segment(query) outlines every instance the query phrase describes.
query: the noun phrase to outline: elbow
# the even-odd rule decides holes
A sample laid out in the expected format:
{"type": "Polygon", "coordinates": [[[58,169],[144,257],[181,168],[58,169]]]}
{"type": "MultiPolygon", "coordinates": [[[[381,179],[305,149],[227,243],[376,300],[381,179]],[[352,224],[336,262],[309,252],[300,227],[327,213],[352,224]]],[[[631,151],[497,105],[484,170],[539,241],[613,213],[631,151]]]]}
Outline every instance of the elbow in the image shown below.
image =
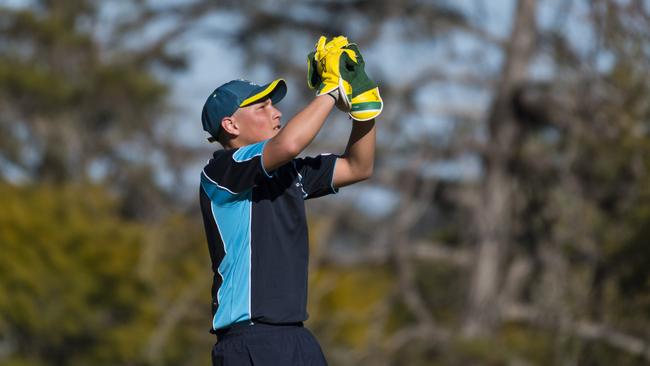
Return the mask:
{"type": "Polygon", "coordinates": [[[371,164],[370,166],[360,171],[358,177],[360,181],[369,179],[373,174],[374,170],[374,168],[371,164]]]}
{"type": "Polygon", "coordinates": [[[272,138],[267,144],[264,151],[264,166],[267,171],[271,171],[276,169],[295,158],[301,151],[300,146],[292,141],[287,141],[284,139],[280,139],[272,138]]]}
{"type": "Polygon", "coordinates": [[[274,149],[277,151],[279,156],[282,156],[283,160],[290,160],[296,157],[301,152],[301,148],[298,143],[291,139],[283,138],[278,138],[281,136],[277,136],[279,137],[274,141],[274,149]]]}
{"type": "Polygon", "coordinates": [[[369,179],[373,175],[374,171],[374,160],[360,161],[359,162],[348,160],[350,164],[351,172],[355,182],[363,181],[369,179]]]}
{"type": "Polygon", "coordinates": [[[374,173],[374,156],[370,161],[369,165],[366,167],[365,172],[365,178],[363,179],[369,179],[374,173]]]}
{"type": "Polygon", "coordinates": [[[372,167],[370,168],[365,172],[364,176],[364,180],[366,180],[372,177],[373,173],[374,173],[374,169],[372,167]]]}
{"type": "Polygon", "coordinates": [[[294,158],[299,155],[302,149],[301,148],[298,144],[292,141],[288,141],[283,144],[283,150],[287,156],[291,158],[291,159],[294,158]]]}

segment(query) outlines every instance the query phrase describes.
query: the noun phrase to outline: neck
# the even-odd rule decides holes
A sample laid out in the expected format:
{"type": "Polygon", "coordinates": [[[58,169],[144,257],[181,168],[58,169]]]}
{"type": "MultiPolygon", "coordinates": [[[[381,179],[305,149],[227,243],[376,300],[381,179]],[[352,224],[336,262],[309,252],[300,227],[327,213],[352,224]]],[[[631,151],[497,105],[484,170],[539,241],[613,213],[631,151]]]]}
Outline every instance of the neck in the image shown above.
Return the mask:
{"type": "Polygon", "coordinates": [[[230,139],[222,144],[225,150],[228,150],[240,148],[241,147],[246,145],[240,141],[239,141],[236,139],[230,139]]]}

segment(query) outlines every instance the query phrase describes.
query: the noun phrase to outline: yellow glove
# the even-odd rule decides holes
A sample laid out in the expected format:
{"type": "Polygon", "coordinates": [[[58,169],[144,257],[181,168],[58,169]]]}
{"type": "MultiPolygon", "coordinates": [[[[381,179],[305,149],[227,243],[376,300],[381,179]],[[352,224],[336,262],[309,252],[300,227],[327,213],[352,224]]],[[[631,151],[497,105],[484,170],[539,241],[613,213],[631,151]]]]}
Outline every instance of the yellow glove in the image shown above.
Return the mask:
{"type": "Polygon", "coordinates": [[[356,61],[356,56],[353,50],[343,49],[344,46],[348,45],[348,41],[346,37],[340,36],[334,38],[328,42],[326,37],[321,36],[318,41],[315,47],[315,51],[309,54],[308,59],[308,85],[312,88],[317,89],[317,95],[321,95],[339,91],[340,98],[345,94],[351,94],[352,90],[350,84],[345,82],[341,77],[341,67],[345,67],[345,59],[350,58],[356,61]]]}
{"type": "Polygon", "coordinates": [[[363,121],[375,118],[382,112],[383,104],[377,85],[365,72],[365,63],[357,45],[349,42],[345,36],[337,36],[327,43],[327,37],[321,36],[315,47],[315,51],[308,54],[308,84],[310,88],[317,89],[317,95],[329,94],[333,96],[339,109],[345,112],[349,112],[350,117],[358,121],[363,121]]]}

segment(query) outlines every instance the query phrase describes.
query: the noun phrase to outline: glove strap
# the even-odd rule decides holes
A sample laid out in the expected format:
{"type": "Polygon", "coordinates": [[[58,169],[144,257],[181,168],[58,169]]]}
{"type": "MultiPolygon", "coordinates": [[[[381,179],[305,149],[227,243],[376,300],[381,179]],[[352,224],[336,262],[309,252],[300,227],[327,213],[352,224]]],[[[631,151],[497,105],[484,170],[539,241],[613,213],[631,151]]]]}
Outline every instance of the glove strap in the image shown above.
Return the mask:
{"type": "Polygon", "coordinates": [[[338,101],[339,97],[340,94],[339,89],[334,89],[334,90],[326,94],[333,98],[335,103],[338,101]]]}

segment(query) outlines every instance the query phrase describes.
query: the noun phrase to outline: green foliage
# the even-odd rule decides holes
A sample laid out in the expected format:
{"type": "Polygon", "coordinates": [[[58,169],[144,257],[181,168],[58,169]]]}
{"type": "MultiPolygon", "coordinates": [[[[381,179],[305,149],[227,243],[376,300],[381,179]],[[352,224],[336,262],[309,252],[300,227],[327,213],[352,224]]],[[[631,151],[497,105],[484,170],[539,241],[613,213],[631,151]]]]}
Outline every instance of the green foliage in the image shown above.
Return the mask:
{"type": "MultiPolygon", "coordinates": [[[[384,309],[391,293],[391,287],[394,281],[385,267],[365,267],[357,269],[351,269],[329,268],[325,267],[312,274],[310,281],[310,299],[309,306],[310,318],[309,325],[322,337],[322,341],[333,348],[337,347],[352,348],[360,352],[366,351],[376,339],[376,335],[370,334],[374,325],[382,321],[388,309],[384,309]]],[[[383,326],[378,330],[383,333],[383,326]]]]}
{"type": "Polygon", "coordinates": [[[431,311],[434,317],[441,325],[450,326],[457,326],[458,316],[458,310],[463,307],[465,299],[465,294],[464,289],[466,288],[464,274],[456,267],[442,263],[433,265],[429,262],[421,261],[422,262],[414,261],[414,265],[417,270],[416,282],[419,287],[428,307],[431,311]]]}
{"type": "MultiPolygon", "coordinates": [[[[0,190],[4,205],[0,213],[0,296],[0,339],[10,345],[9,357],[1,364],[13,365],[28,364],[91,365],[126,364],[139,365],[152,364],[152,356],[145,353],[172,305],[188,293],[183,287],[199,278],[209,279],[204,243],[195,235],[183,235],[190,228],[196,234],[201,226],[191,225],[182,217],[172,218],[168,227],[160,229],[160,241],[149,242],[152,228],[120,218],[117,202],[100,186],[43,186],[17,187],[2,185],[0,190]],[[142,271],[147,249],[163,253],[147,274],[142,271]]],[[[204,315],[194,313],[192,304],[169,331],[173,333],[182,318],[193,319],[181,340],[174,338],[164,340],[173,344],[162,348],[156,358],[159,363],[181,364],[191,349],[200,346],[206,347],[211,338],[205,332],[209,325],[209,305],[204,306],[204,315]]],[[[200,281],[189,301],[209,304],[209,280],[200,281]]]]}
{"type": "MultiPolygon", "coordinates": [[[[143,42],[140,49],[127,50],[108,46],[108,40],[118,36],[110,24],[104,24],[106,30],[105,39],[100,40],[91,24],[102,23],[100,2],[89,0],[73,2],[43,2],[40,8],[13,8],[0,6],[0,103],[3,112],[0,116],[0,160],[18,168],[29,178],[59,182],[88,179],[91,166],[99,162],[106,167],[107,179],[119,184],[130,184],[131,177],[124,177],[124,170],[119,171],[113,166],[118,165],[122,168],[143,162],[147,155],[131,156],[125,159],[122,152],[128,144],[137,141],[144,152],[151,152],[157,145],[156,125],[166,108],[167,85],[159,80],[150,70],[150,63],[166,57],[165,48],[149,52],[147,44],[143,42]]],[[[0,169],[0,176],[5,176],[6,172],[0,169]]],[[[139,184],[148,183],[139,178],[139,184]]]]}
{"type": "Polygon", "coordinates": [[[52,360],[57,364],[81,365],[96,362],[107,363],[138,359],[137,353],[145,339],[141,331],[151,327],[156,321],[152,306],[147,300],[152,288],[136,276],[138,258],[143,241],[143,229],[136,224],[123,221],[116,215],[114,205],[98,187],[40,187],[18,188],[3,185],[4,209],[0,214],[0,241],[4,255],[0,259],[0,309],[4,337],[15,343],[16,355],[29,355],[35,359],[52,360]]]}
{"type": "MultiPolygon", "coordinates": [[[[211,268],[196,202],[186,214],[153,181],[155,169],[147,159],[153,152],[174,159],[179,167],[187,157],[168,141],[158,141],[157,125],[167,109],[168,86],[151,72],[151,64],[184,66],[160,45],[138,43],[130,48],[119,41],[138,39],[152,12],[130,24],[119,19],[101,41],[92,26],[102,23],[100,0],[69,1],[36,1],[36,7],[19,10],[0,6],[0,182],[11,176],[7,164],[20,169],[32,184],[17,186],[0,183],[0,364],[9,366],[64,365],[206,365],[213,338],[208,334],[211,268]],[[90,166],[99,163],[107,172],[100,185],[87,185],[90,166]]],[[[330,262],[310,274],[309,326],[315,331],[333,365],[386,364],[425,365],[510,365],[515,364],[642,365],[645,361],[603,341],[578,336],[569,329],[553,329],[558,314],[605,324],[643,340],[650,325],[650,173],[650,119],[647,44],[647,24],[636,15],[614,13],[615,2],[598,0],[592,10],[606,13],[601,25],[603,44],[615,62],[611,70],[601,75],[581,71],[589,62],[564,43],[573,58],[552,60],[559,70],[552,90],[567,101],[568,121],[541,121],[542,131],[532,128],[521,148],[522,161],[510,167],[525,195],[514,200],[525,209],[520,218],[512,218],[517,230],[515,254],[531,259],[531,274],[515,299],[542,310],[549,317],[547,327],[504,320],[487,338],[467,339],[460,336],[471,266],[412,260],[416,275],[413,283],[436,324],[451,334],[446,343],[415,337],[400,348],[390,350],[394,337],[419,322],[400,295],[397,273],[386,263],[360,264],[350,268],[330,262]],[[550,290],[541,286],[548,247],[566,266],[566,284],[553,284],[550,290]],[[592,77],[593,88],[579,84],[592,77]],[[543,308],[553,301],[556,309],[543,308]]],[[[475,239],[467,203],[476,196],[461,197],[463,185],[484,184],[479,182],[448,183],[450,195],[431,199],[439,212],[418,225],[410,236],[472,251],[475,239]]],[[[241,30],[240,42],[251,59],[289,69],[285,48],[260,47],[255,40],[272,38],[264,21],[269,16],[284,36],[283,26],[304,28],[304,24],[263,12],[241,30]]],[[[453,24],[466,25],[465,15],[429,3],[408,2],[407,13],[418,13],[417,18],[401,17],[412,36],[431,40],[453,24]]],[[[381,26],[391,1],[378,4],[324,2],[316,6],[336,21],[326,27],[341,28],[348,18],[370,13],[371,23],[381,26]]],[[[387,84],[385,90],[407,111],[415,111],[412,95],[387,84]]],[[[311,220],[312,251],[323,251],[326,244],[314,242],[332,228],[311,220]]],[[[412,155],[410,146],[386,152],[386,156],[412,155]]],[[[378,27],[361,27],[367,39],[376,39],[378,27]]],[[[132,0],[120,5],[141,9],[146,2],[132,0]]],[[[363,219],[332,230],[355,230],[363,219]]],[[[342,237],[366,238],[370,235],[344,232],[342,237]]],[[[539,109],[555,109],[544,101],[539,109]]],[[[307,22],[312,31],[322,25],[307,22]]],[[[299,48],[300,41],[285,43],[299,48]]]]}
{"type": "Polygon", "coordinates": [[[439,357],[441,364],[471,364],[494,365],[507,365],[519,360],[525,360],[536,365],[542,365],[553,364],[553,339],[551,333],[532,329],[523,324],[507,324],[494,337],[470,340],[466,339],[456,339],[451,343],[449,352],[442,353],[439,357]]]}

